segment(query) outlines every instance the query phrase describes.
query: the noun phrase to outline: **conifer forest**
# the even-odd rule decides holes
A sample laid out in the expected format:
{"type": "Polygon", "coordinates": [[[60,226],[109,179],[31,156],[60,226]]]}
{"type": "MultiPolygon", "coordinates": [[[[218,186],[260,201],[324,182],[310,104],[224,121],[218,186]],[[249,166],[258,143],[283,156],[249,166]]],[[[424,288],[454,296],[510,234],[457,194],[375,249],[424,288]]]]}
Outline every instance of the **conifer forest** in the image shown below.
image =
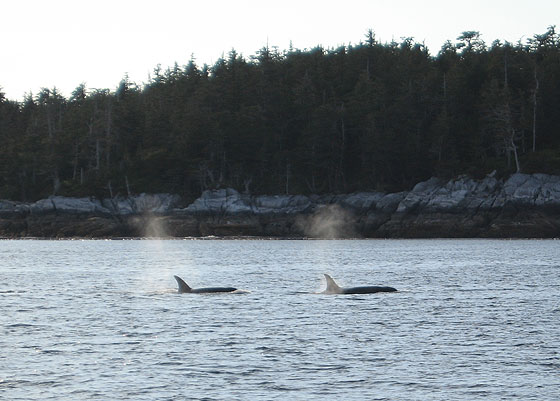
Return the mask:
{"type": "Polygon", "coordinates": [[[55,88],[45,88],[18,101],[7,99],[0,89],[0,199],[31,201],[54,195],[109,197],[141,193],[176,193],[187,199],[197,198],[204,189],[230,187],[253,194],[322,194],[374,190],[392,192],[410,189],[414,184],[433,176],[447,178],[465,174],[479,178],[494,171],[503,176],[516,172],[560,174],[560,38],[554,26],[519,43],[502,42],[484,43],[477,31],[466,31],[434,53],[412,38],[402,38],[399,42],[379,43],[373,31],[368,31],[359,43],[336,48],[286,49],[265,46],[249,57],[232,50],[212,65],[198,65],[195,58],[166,69],[157,66],[146,82],[138,85],[125,76],[115,89],[91,89],[80,83],[67,98],[55,88]]]}

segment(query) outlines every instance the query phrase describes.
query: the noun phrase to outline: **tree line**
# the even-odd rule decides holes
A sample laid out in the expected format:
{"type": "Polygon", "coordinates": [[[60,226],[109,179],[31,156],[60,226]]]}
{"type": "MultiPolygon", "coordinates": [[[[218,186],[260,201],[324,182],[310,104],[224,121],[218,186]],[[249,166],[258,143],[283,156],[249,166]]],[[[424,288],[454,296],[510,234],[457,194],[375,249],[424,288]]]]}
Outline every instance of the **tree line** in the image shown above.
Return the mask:
{"type": "Polygon", "coordinates": [[[523,43],[495,42],[488,46],[476,31],[463,32],[454,43],[447,41],[436,56],[412,38],[404,38],[399,42],[379,43],[371,29],[360,44],[328,49],[321,47],[303,50],[264,47],[248,58],[232,50],[213,65],[198,66],[192,57],[185,66],[156,67],[148,82],[140,86],[125,76],[115,90],[89,89],[81,83],[67,99],[55,88],[43,88],[37,95],[27,94],[23,101],[8,100],[0,90],[0,198],[27,201],[54,195],[111,197],[143,192],[172,192],[191,200],[209,188],[231,187],[251,193],[347,193],[360,190],[400,191],[431,176],[450,177],[462,174],[481,176],[495,170],[501,175],[518,171],[560,174],[560,38],[553,26],[523,43]]]}

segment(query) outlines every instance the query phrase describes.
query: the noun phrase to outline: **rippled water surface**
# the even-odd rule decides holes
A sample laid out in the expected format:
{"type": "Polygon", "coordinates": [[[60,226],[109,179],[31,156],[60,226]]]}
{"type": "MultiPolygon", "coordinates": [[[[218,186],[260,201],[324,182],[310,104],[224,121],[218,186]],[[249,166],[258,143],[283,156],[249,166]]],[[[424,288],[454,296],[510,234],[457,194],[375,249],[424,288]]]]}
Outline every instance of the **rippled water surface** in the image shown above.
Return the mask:
{"type": "Polygon", "coordinates": [[[557,400],[560,393],[560,241],[424,240],[269,241],[251,240],[24,241],[0,241],[0,400],[109,400],[244,399],[445,400],[500,399],[557,400]],[[317,295],[325,286],[321,273],[330,273],[341,286],[391,285],[399,292],[361,295],[317,295]],[[248,291],[234,294],[177,294],[174,273],[184,278],[192,287],[233,286],[248,291]]]}

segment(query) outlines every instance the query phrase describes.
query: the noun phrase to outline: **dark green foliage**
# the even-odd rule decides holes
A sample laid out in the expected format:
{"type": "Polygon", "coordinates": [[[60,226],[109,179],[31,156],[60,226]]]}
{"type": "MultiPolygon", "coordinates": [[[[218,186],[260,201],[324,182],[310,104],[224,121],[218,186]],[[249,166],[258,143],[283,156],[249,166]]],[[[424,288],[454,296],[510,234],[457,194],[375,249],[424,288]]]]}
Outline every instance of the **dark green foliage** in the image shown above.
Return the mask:
{"type": "Polygon", "coordinates": [[[42,89],[37,96],[28,95],[23,102],[9,101],[0,90],[0,199],[32,200],[52,195],[105,197],[144,192],[174,192],[193,200],[202,190],[229,186],[253,193],[336,193],[363,190],[399,191],[431,176],[449,177],[464,173],[481,176],[497,169],[499,174],[521,171],[560,174],[560,39],[552,26],[543,35],[535,35],[526,45],[495,42],[488,48],[475,30],[461,33],[456,44],[446,42],[437,56],[431,56],[424,46],[407,37],[401,43],[379,44],[372,30],[365,35],[366,43],[330,49],[319,47],[304,51],[293,49],[283,52],[265,46],[248,60],[234,50],[211,66],[198,66],[193,58],[183,67],[177,65],[164,71],[157,65],[148,83],[140,89],[125,76],[116,90],[89,90],[81,83],[67,100],[55,89],[42,89]]]}

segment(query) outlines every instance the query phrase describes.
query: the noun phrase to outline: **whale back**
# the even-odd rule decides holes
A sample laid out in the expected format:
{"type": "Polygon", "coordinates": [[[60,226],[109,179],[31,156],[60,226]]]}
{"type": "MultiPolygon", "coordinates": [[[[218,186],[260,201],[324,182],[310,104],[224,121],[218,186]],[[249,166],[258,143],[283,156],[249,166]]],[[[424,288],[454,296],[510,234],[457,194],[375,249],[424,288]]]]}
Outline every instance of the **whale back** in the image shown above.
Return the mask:
{"type": "Polygon", "coordinates": [[[327,283],[327,287],[325,291],[322,292],[325,294],[363,294],[383,292],[395,292],[397,291],[394,287],[380,286],[365,286],[359,287],[343,288],[339,287],[335,281],[328,274],[324,274],[327,283]]]}
{"type": "Polygon", "coordinates": [[[343,293],[346,294],[363,294],[383,292],[394,292],[398,291],[396,289],[392,287],[382,286],[361,286],[363,287],[359,287],[347,288],[343,289],[343,293]]]}
{"type": "Polygon", "coordinates": [[[229,292],[233,292],[238,289],[231,287],[220,287],[198,288],[191,288],[184,280],[177,276],[174,276],[178,284],[178,293],[214,293],[229,292]]]}
{"type": "Polygon", "coordinates": [[[339,294],[343,293],[343,289],[337,285],[337,283],[328,274],[324,274],[324,275],[326,279],[327,287],[325,291],[323,291],[323,293],[328,294],[339,294]]]}
{"type": "Polygon", "coordinates": [[[176,280],[178,284],[178,292],[181,293],[188,293],[192,292],[192,290],[190,286],[182,279],[179,277],[175,275],[174,277],[176,280]]]}
{"type": "Polygon", "coordinates": [[[233,287],[210,287],[208,288],[198,288],[192,289],[192,293],[216,293],[233,292],[237,291],[237,289],[233,287]]]}

